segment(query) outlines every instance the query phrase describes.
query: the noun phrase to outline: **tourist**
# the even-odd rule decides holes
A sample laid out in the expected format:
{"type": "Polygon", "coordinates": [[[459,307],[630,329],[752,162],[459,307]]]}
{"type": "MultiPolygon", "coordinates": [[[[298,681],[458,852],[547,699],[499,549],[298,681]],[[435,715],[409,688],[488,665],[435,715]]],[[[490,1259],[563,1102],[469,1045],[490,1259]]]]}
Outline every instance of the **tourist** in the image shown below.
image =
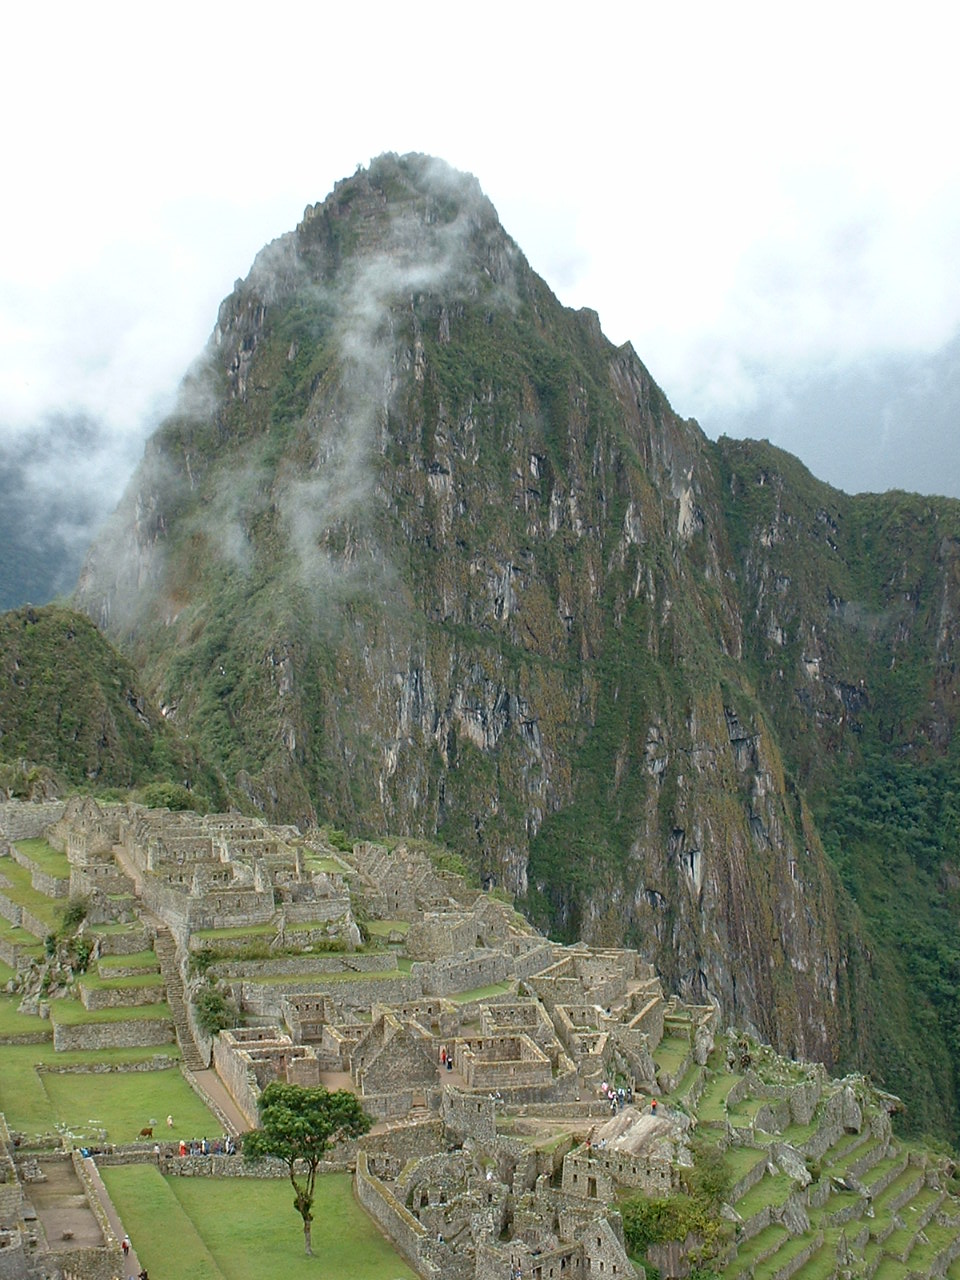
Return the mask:
{"type": "Polygon", "coordinates": [[[174,1124],[173,1116],[169,1113],[166,1119],[166,1123],[168,1128],[172,1128],[174,1124]]]}
{"type": "Polygon", "coordinates": [[[124,1258],[128,1256],[131,1246],[130,1239],[125,1235],[121,1243],[121,1247],[124,1258]]]}

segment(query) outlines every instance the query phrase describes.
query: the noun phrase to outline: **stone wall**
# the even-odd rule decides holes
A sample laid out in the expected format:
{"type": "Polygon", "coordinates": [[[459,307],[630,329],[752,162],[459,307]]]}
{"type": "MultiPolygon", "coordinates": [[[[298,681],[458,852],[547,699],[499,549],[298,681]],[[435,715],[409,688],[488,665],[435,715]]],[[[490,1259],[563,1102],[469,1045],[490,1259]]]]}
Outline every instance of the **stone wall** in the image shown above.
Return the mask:
{"type": "Polygon", "coordinates": [[[478,923],[473,916],[460,913],[428,913],[420,920],[412,922],[408,931],[405,943],[405,951],[412,959],[422,961],[434,961],[447,956],[457,956],[474,951],[477,943],[478,923]]]}
{"type": "Polygon", "coordinates": [[[364,1152],[370,1173],[379,1178],[395,1178],[410,1159],[438,1153],[445,1148],[443,1125],[440,1119],[429,1119],[404,1125],[395,1125],[382,1132],[364,1135],[359,1141],[358,1148],[364,1152]]]}
{"type": "Polygon", "coordinates": [[[61,819],[67,803],[61,801],[44,802],[38,804],[13,800],[0,803],[0,836],[9,841],[44,837],[47,827],[61,819]]]}
{"type": "Polygon", "coordinates": [[[521,1033],[514,1036],[460,1038],[454,1044],[454,1064],[469,1088],[495,1090],[550,1086],[553,1080],[550,1061],[526,1034],[521,1033]]]}
{"type": "Polygon", "coordinates": [[[234,985],[235,999],[238,994],[243,1009],[254,1016],[276,1018],[283,998],[296,995],[330,994],[347,1009],[368,1009],[374,1002],[391,1003],[418,999],[423,993],[420,982],[414,974],[394,976],[378,979],[373,976],[338,980],[337,975],[318,975],[310,979],[293,979],[282,984],[261,984],[243,981],[234,985]]]}
{"type": "MultiPolygon", "coordinates": [[[[0,862],[0,915],[12,925],[20,927],[22,918],[22,910],[20,906],[6,897],[3,892],[3,888],[10,886],[2,881],[2,862],[0,862]]],[[[39,936],[44,937],[45,933],[39,936]]]]}
{"type": "Polygon", "coordinates": [[[252,960],[228,960],[218,961],[209,966],[208,973],[216,978],[229,979],[286,975],[297,976],[307,976],[336,973],[368,973],[397,972],[395,955],[387,953],[360,953],[339,952],[300,956],[278,956],[252,960]]]}
{"type": "Polygon", "coordinates": [[[412,965],[412,975],[421,980],[423,992],[429,995],[452,995],[502,982],[512,976],[512,960],[501,951],[478,950],[469,955],[439,960],[433,963],[417,962],[412,965]]]}
{"type": "Polygon", "coordinates": [[[125,987],[107,987],[89,986],[81,981],[80,988],[81,1001],[86,1009],[93,1011],[114,1008],[135,1008],[164,1003],[166,999],[166,990],[161,980],[154,985],[125,987]]]}
{"type": "Polygon", "coordinates": [[[440,1268],[425,1256],[426,1231],[419,1222],[380,1180],[369,1171],[366,1155],[362,1150],[358,1152],[355,1187],[358,1200],[405,1259],[426,1280],[435,1276],[440,1280],[441,1274],[440,1268]]]}
{"type": "Polygon", "coordinates": [[[444,1122],[453,1133],[462,1141],[469,1137],[483,1143],[492,1143],[496,1137],[496,1101],[488,1095],[468,1095],[448,1086],[443,1089],[441,1112],[444,1122]]]}
{"type": "Polygon", "coordinates": [[[31,886],[38,892],[54,898],[63,898],[68,896],[70,885],[69,876],[63,878],[54,876],[44,871],[31,859],[17,848],[15,844],[11,843],[9,850],[10,857],[31,874],[31,886]]]}
{"type": "Polygon", "coordinates": [[[54,1022],[54,1050],[63,1051],[151,1046],[174,1042],[175,1036],[173,1024],[166,1018],[151,1018],[71,1025],[54,1022]]]}
{"type": "Polygon", "coordinates": [[[94,925],[88,931],[89,936],[98,940],[101,955],[128,955],[150,950],[153,944],[152,936],[144,926],[131,926],[129,930],[121,933],[100,933],[94,925]]]}

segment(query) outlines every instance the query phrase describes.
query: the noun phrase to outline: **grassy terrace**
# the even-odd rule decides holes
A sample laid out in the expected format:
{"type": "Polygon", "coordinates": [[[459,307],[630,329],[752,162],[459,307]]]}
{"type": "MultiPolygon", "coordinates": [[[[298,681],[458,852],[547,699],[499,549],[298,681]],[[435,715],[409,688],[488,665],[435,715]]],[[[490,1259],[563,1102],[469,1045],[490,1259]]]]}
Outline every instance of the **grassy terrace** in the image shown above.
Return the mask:
{"type": "Polygon", "coordinates": [[[392,933],[398,933],[406,935],[410,927],[410,922],[403,920],[374,920],[366,922],[365,927],[370,936],[385,937],[392,933]]]}
{"type": "Polygon", "coordinates": [[[13,925],[3,917],[0,917],[0,938],[11,944],[17,945],[27,949],[29,955],[41,955],[44,949],[42,941],[33,934],[20,926],[13,925]]]}
{"type": "Polygon", "coordinates": [[[27,857],[34,865],[47,874],[60,879],[69,879],[70,873],[70,865],[66,854],[56,850],[43,839],[29,839],[16,842],[17,850],[27,857]]]}
{"type": "Polygon", "coordinates": [[[508,981],[477,988],[450,996],[449,998],[456,1004],[465,1004],[473,1001],[509,993],[515,989],[515,982],[508,981]]]}
{"type": "MultiPolygon", "coordinates": [[[[888,1214],[890,1210],[890,1206],[896,1197],[917,1181],[920,1173],[916,1166],[909,1165],[895,1178],[881,1194],[874,1199],[874,1210],[880,1216],[888,1214]]],[[[917,1202],[915,1197],[913,1203],[917,1202]]]]}
{"type": "Polygon", "coordinates": [[[0,986],[4,985],[14,977],[16,971],[10,966],[0,959],[0,986]]]}
{"type": "Polygon", "coordinates": [[[190,937],[199,939],[205,942],[214,942],[218,940],[230,940],[249,936],[258,938],[274,936],[277,931],[276,926],[268,922],[260,925],[240,926],[226,928],[194,930],[190,937]]]}
{"type": "Polygon", "coordinates": [[[720,1072],[712,1079],[708,1081],[701,1098],[698,1114],[701,1123],[720,1123],[724,1121],[726,1114],[726,1098],[730,1091],[737,1082],[740,1077],[724,1072],[720,1072]]]}
{"type": "Polygon", "coordinates": [[[766,1150],[758,1150],[747,1147],[732,1147],[724,1153],[724,1161],[731,1175],[733,1182],[737,1182],[755,1169],[757,1165],[766,1163],[768,1156],[766,1150]]]}
{"type": "Polygon", "coordinates": [[[0,1038],[19,1035],[45,1033],[52,1039],[52,1029],[49,1023],[33,1015],[20,1014],[17,1010],[21,996],[0,996],[0,1038]]]}
{"type": "Polygon", "coordinates": [[[767,1207],[782,1205],[795,1188],[795,1184],[791,1178],[784,1174],[765,1177],[738,1200],[735,1207],[742,1218],[746,1219],[752,1217],[767,1207]]]}
{"type": "Polygon", "coordinates": [[[685,1099],[696,1082],[699,1078],[702,1068],[693,1061],[688,1067],[677,1087],[671,1096],[674,1100],[681,1101],[685,1099]]]}
{"type": "Polygon", "coordinates": [[[665,1036],[653,1054],[657,1069],[673,1076],[680,1068],[691,1052],[691,1044],[688,1036],[680,1035],[665,1036]]]}
{"type": "Polygon", "coordinates": [[[149,965],[159,970],[159,962],[153,949],[125,955],[116,955],[112,954],[99,957],[97,964],[98,970],[102,976],[108,976],[110,970],[118,968],[140,967],[146,969],[149,965]]]}
{"type": "Polygon", "coordinates": [[[163,985],[163,979],[158,972],[119,977],[115,976],[103,976],[91,973],[85,975],[80,981],[80,986],[92,989],[100,989],[155,988],[163,985]]]}
{"type": "MultiPolygon", "coordinates": [[[[753,1271],[754,1280],[771,1280],[786,1264],[794,1259],[796,1255],[808,1248],[811,1242],[808,1235],[788,1238],[778,1249],[776,1253],[763,1262],[756,1265],[753,1271]]],[[[803,1271],[808,1280],[812,1280],[813,1272],[804,1267],[803,1271]]],[[[828,1270],[824,1274],[829,1276],[833,1272],[828,1270]]]]}
{"type": "Polygon", "coordinates": [[[105,1128],[108,1141],[125,1142],[136,1140],[142,1127],[153,1127],[157,1139],[199,1138],[220,1134],[220,1124],[177,1070],[88,1075],[55,1073],[43,1073],[41,1081],[56,1116],[76,1134],[91,1137],[105,1128]],[[168,1127],[164,1121],[168,1114],[174,1119],[173,1127],[168,1127]]]}
{"type": "Polygon", "coordinates": [[[60,927],[64,902],[59,903],[32,887],[30,871],[8,857],[0,860],[0,874],[8,883],[8,887],[0,886],[1,890],[9,900],[28,910],[48,927],[51,933],[60,927]]]}
{"type": "Polygon", "coordinates": [[[311,872],[319,872],[341,874],[351,872],[352,868],[335,857],[309,857],[304,859],[304,867],[311,872]]]}
{"type": "Polygon", "coordinates": [[[724,1274],[730,1278],[741,1275],[747,1275],[756,1258],[769,1250],[777,1249],[790,1238],[784,1227],[779,1224],[771,1224],[765,1228],[740,1247],[737,1258],[728,1267],[724,1274]]]}
{"type": "Polygon", "coordinates": [[[170,1020],[171,1014],[166,1002],[137,1007],[127,1007],[97,1010],[88,1010],[78,1000],[68,999],[58,999],[50,1002],[49,1013],[51,1022],[65,1026],[72,1025],[149,1019],[170,1020]]]}
{"type": "Polygon", "coordinates": [[[147,1267],[152,1280],[180,1280],[187,1272],[193,1280],[344,1280],[416,1280],[415,1275],[354,1200],[349,1173],[324,1175],[317,1179],[313,1229],[314,1258],[304,1257],[301,1221],[292,1208],[290,1186],[286,1180],[163,1178],[152,1165],[111,1167],[102,1171],[110,1195],[122,1216],[143,1265],[147,1267]]]}

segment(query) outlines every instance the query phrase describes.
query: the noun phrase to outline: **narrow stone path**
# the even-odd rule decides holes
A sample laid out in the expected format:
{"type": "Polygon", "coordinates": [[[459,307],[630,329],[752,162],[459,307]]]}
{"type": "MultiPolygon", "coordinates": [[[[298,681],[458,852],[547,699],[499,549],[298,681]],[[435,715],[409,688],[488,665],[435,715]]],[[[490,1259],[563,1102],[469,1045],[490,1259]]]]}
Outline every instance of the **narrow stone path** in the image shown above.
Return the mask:
{"type": "Polygon", "coordinates": [[[236,1136],[250,1129],[251,1125],[240,1110],[217,1073],[213,1068],[190,1072],[198,1088],[213,1105],[213,1109],[228,1122],[227,1132],[236,1136]]]}

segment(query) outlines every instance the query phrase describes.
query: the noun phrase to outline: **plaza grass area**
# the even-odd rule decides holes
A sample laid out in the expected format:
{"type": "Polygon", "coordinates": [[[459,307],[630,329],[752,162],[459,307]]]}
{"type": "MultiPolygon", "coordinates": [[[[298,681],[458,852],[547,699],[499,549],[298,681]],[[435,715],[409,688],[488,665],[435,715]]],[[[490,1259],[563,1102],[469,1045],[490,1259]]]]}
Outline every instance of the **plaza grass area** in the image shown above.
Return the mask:
{"type": "Polygon", "coordinates": [[[165,1178],[151,1165],[104,1167],[101,1173],[140,1259],[153,1280],[180,1280],[187,1274],[194,1280],[307,1280],[414,1280],[415,1276],[353,1198],[350,1174],[323,1175],[317,1181],[313,1229],[313,1258],[304,1256],[301,1220],[292,1206],[292,1190],[287,1179],[165,1178]]]}
{"type": "MultiPolygon", "coordinates": [[[[32,1136],[53,1132],[59,1123],[78,1133],[91,1119],[102,1121],[116,1141],[130,1139],[130,1120],[125,1089],[139,1091],[141,1111],[149,1112],[148,1119],[138,1122],[137,1133],[153,1114],[164,1121],[167,1114],[173,1114],[176,1121],[185,1123],[193,1114],[188,1108],[200,1102],[175,1067],[179,1059],[175,1048],[133,1048],[57,1053],[49,1042],[29,1045],[0,1044],[0,1112],[5,1113],[10,1128],[32,1136]],[[151,1072],[59,1075],[37,1071],[37,1065],[62,1066],[99,1063],[105,1065],[155,1060],[172,1062],[174,1069],[151,1072]],[[115,1081],[131,1082],[117,1092],[117,1109],[110,1099],[101,1107],[102,1091],[112,1092],[115,1081]],[[46,1088],[52,1080],[55,1099],[46,1088]]],[[[216,1123],[211,1116],[206,1122],[211,1132],[216,1132],[216,1123]]],[[[46,1024],[34,1019],[40,1027],[46,1024]]]]}
{"type": "Polygon", "coordinates": [[[107,1142],[123,1143],[136,1140],[142,1127],[153,1126],[156,1139],[189,1139],[218,1136],[223,1128],[176,1068],[152,1072],[115,1072],[99,1074],[43,1073],[41,1082],[57,1115],[75,1133],[88,1136],[105,1129],[107,1142]],[[165,1124],[168,1114],[175,1122],[172,1129],[165,1124]]]}

